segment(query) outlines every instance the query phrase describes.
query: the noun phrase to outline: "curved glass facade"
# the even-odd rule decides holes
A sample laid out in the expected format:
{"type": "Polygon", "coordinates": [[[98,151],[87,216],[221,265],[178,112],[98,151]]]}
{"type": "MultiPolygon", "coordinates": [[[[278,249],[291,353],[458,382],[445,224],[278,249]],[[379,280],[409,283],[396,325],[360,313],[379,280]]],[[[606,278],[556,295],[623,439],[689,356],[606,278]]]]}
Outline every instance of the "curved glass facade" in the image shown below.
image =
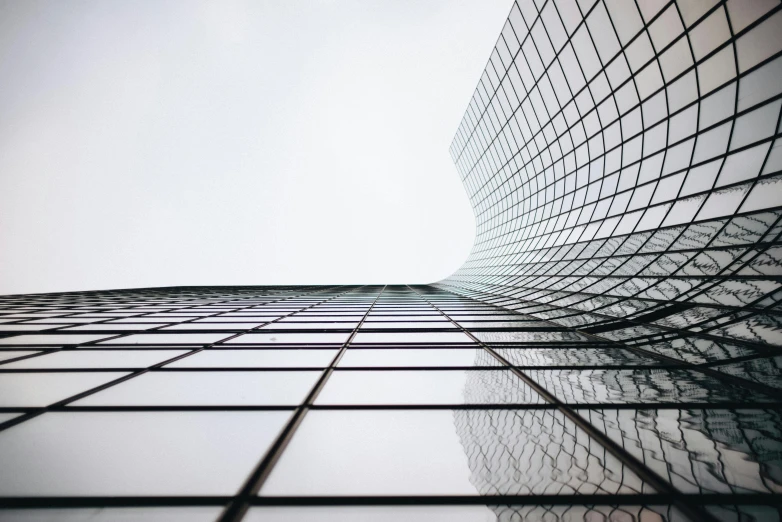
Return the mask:
{"type": "Polygon", "coordinates": [[[441,287],[635,348],[780,389],[781,343],[779,305],[782,268],[782,209],[782,149],[780,116],[782,87],[782,16],[777,2],[649,2],[564,0],[515,3],[451,146],[451,153],[475,211],[477,234],[470,258],[441,287]]]}

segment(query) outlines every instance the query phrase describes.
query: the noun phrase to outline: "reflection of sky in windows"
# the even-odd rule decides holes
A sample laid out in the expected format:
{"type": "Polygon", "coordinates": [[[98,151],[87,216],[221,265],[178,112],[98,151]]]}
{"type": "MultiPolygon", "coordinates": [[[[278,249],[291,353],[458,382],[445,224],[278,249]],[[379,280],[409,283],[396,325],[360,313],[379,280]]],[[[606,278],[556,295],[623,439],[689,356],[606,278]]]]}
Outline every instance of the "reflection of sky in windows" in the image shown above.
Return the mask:
{"type": "Polygon", "coordinates": [[[454,275],[436,285],[173,288],[0,297],[0,496],[10,497],[25,509],[0,511],[0,518],[46,517],[67,520],[120,516],[169,519],[244,520],[587,520],[634,521],[767,520],[779,515],[776,506],[751,504],[745,495],[758,494],[774,504],[782,486],[779,398],[782,362],[779,309],[782,218],[782,119],[782,7],[774,2],[521,1],[514,4],[450,149],[475,211],[478,234],[470,257],[454,275]],[[61,496],[70,507],[39,512],[49,496],[61,496]],[[692,494],[719,494],[693,501],[692,494]]]}

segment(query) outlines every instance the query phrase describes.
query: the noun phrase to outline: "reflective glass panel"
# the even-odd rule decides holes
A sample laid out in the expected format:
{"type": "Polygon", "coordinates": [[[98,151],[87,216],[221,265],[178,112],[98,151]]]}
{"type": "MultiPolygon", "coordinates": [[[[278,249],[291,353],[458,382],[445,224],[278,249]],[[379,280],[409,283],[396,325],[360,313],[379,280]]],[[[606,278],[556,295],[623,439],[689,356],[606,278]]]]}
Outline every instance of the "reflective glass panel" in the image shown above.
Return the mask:
{"type": "Polygon", "coordinates": [[[28,368],[32,369],[79,368],[145,368],[178,356],[188,352],[181,350],[116,350],[108,351],[86,350],[60,351],[7,364],[3,368],[16,369],[28,368]]]}
{"type": "Polygon", "coordinates": [[[719,380],[699,372],[688,370],[626,370],[603,369],[599,370],[528,370],[524,372],[563,402],[577,404],[645,403],[649,404],[671,402],[713,403],[741,401],[748,402],[768,402],[774,400],[769,396],[740,387],[728,387],[719,380]]]}
{"type": "Polygon", "coordinates": [[[651,492],[640,479],[556,410],[386,410],[382,411],[312,411],[308,413],[260,492],[261,496],[394,495],[594,494],[651,492]]]}
{"type": "Polygon", "coordinates": [[[127,375],[127,372],[69,372],[65,373],[0,373],[0,407],[36,407],[47,406],[127,375]]]}
{"type": "Polygon", "coordinates": [[[75,402],[76,406],[139,405],[203,405],[207,406],[222,405],[297,405],[301,403],[320,375],[318,371],[301,372],[293,371],[265,371],[243,372],[239,371],[205,372],[149,372],[75,402]]]}
{"type": "Polygon", "coordinates": [[[231,334],[224,333],[200,333],[180,334],[144,334],[125,336],[103,342],[102,344],[116,344],[129,345],[142,344],[146,345],[155,344],[197,344],[201,345],[214,343],[226,338],[231,334]]]}
{"type": "Polygon", "coordinates": [[[299,349],[279,350],[261,349],[232,350],[228,349],[208,349],[172,363],[167,366],[172,368],[225,367],[235,368],[248,367],[269,368],[286,367],[313,367],[320,368],[329,366],[337,353],[338,349],[319,349],[315,350],[299,349]]]}
{"type": "Polygon", "coordinates": [[[623,410],[600,409],[596,410],[579,410],[580,415],[684,493],[710,493],[714,494],[747,493],[782,493],[782,467],[777,450],[782,447],[782,417],[779,412],[771,410],[700,410],[696,409],[678,410],[673,409],[623,410]]]}
{"type": "Polygon", "coordinates": [[[12,509],[0,510],[0,519],[7,522],[148,522],[214,522],[220,515],[222,507],[199,506],[197,507],[153,507],[71,508],[27,509],[12,509]]]}
{"type": "Polygon", "coordinates": [[[351,348],[345,352],[339,363],[339,367],[434,367],[465,366],[499,366],[503,363],[493,358],[487,358],[484,349],[466,349],[452,348],[436,349],[432,348],[426,349],[409,348],[405,349],[385,349],[373,348],[369,349],[351,348]]]}
{"type": "Polygon", "coordinates": [[[506,370],[447,370],[443,371],[427,370],[411,371],[395,370],[393,371],[337,371],[330,378],[315,402],[320,405],[341,404],[519,404],[544,403],[543,399],[519,378],[506,370]]]}
{"type": "Polygon", "coordinates": [[[254,333],[244,334],[229,341],[225,344],[343,344],[349,337],[350,333],[311,333],[254,333]]]}
{"type": "Polygon", "coordinates": [[[45,496],[234,495],[289,416],[288,412],[69,412],[45,414],[0,432],[0,457],[4,471],[0,475],[0,496],[45,496]]]}
{"type": "Polygon", "coordinates": [[[465,334],[461,332],[403,332],[379,333],[359,332],[353,339],[353,344],[370,343],[388,343],[392,344],[399,343],[472,343],[473,341],[465,334]]]}

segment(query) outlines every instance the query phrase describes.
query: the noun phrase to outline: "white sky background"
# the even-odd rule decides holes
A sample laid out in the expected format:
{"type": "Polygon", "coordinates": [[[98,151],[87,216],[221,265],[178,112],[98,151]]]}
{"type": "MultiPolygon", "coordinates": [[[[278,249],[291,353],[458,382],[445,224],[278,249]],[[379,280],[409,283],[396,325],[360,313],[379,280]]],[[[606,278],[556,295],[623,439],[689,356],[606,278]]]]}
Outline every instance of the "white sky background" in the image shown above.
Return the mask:
{"type": "Polygon", "coordinates": [[[510,0],[175,1],[0,0],[0,294],[177,285],[389,283],[429,283],[448,276],[466,259],[474,237],[473,213],[447,149],[511,6],[510,0]]]}

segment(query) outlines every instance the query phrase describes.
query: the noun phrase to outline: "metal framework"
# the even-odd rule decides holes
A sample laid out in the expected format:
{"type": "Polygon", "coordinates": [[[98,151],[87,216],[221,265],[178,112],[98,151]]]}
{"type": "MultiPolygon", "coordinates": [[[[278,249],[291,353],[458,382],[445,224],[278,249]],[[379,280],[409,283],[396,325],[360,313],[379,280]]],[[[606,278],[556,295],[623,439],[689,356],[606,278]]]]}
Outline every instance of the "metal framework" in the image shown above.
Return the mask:
{"type": "Polygon", "coordinates": [[[438,516],[480,520],[578,519],[602,513],[619,521],[656,515],[668,520],[703,520],[748,509],[771,514],[782,484],[779,458],[782,424],[777,396],[757,384],[726,386],[723,380],[685,363],[430,286],[364,287],[235,287],[152,289],[2,297],[2,331],[18,333],[1,338],[0,387],[0,494],[7,509],[0,518],[12,520],[32,514],[54,518],[105,515],[215,520],[296,519],[307,516],[432,518],[438,516]]]}
{"type": "Polygon", "coordinates": [[[220,520],[693,521],[779,520],[782,485],[782,397],[780,315],[782,234],[782,8],[777,1],[524,0],[515,3],[450,149],[475,210],[478,232],[471,256],[453,276],[433,286],[185,287],[8,296],[0,296],[0,520],[220,520]]]}

